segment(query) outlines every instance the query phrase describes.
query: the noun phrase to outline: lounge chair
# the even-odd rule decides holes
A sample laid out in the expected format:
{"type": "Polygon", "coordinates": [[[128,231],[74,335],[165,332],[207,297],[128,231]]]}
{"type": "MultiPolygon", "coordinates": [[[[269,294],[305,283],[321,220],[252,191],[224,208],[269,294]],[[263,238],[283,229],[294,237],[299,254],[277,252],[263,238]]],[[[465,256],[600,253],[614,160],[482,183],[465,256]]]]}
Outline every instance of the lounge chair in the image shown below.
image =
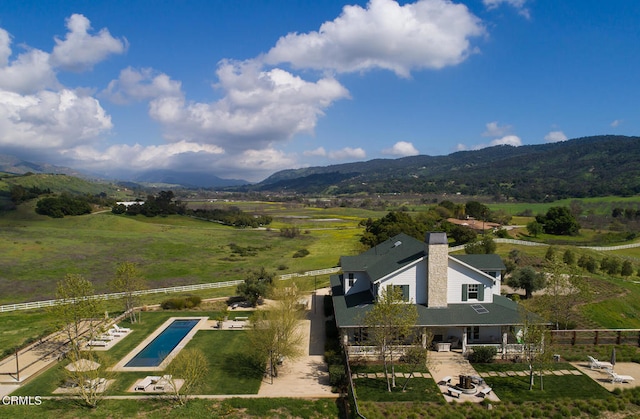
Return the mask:
{"type": "Polygon", "coordinates": [[[164,391],[166,386],[172,386],[172,381],[171,383],[172,375],[164,375],[156,382],[153,389],[156,390],[160,390],[164,391]]]}
{"type": "Polygon", "coordinates": [[[107,341],[99,340],[91,340],[87,342],[88,347],[89,346],[98,346],[105,347],[109,344],[108,343],[107,341]]]}
{"type": "Polygon", "coordinates": [[[127,333],[131,331],[132,330],[128,328],[124,328],[120,327],[116,324],[114,324],[113,327],[113,329],[117,332],[123,333],[127,333]]]}
{"type": "Polygon", "coordinates": [[[115,336],[107,334],[104,334],[99,336],[95,339],[97,340],[110,341],[115,339],[115,336]]]}
{"type": "Polygon", "coordinates": [[[614,383],[627,383],[633,381],[634,381],[634,377],[627,375],[619,375],[612,371],[610,371],[609,374],[611,378],[611,382],[614,383]]]}
{"type": "Polygon", "coordinates": [[[96,389],[101,385],[107,382],[105,378],[95,378],[97,379],[86,380],[85,384],[85,388],[90,389],[96,389]]]}
{"type": "Polygon", "coordinates": [[[119,332],[112,328],[108,330],[107,333],[108,334],[115,337],[121,337],[122,335],[123,334],[119,332]]]}
{"type": "Polygon", "coordinates": [[[609,370],[613,368],[613,365],[609,362],[604,361],[600,361],[590,356],[588,356],[588,358],[590,362],[590,368],[593,369],[605,369],[609,370]]]}
{"type": "Polygon", "coordinates": [[[146,391],[147,387],[148,387],[152,384],[156,383],[162,378],[158,376],[147,376],[138,384],[134,387],[134,391],[146,391]]]}

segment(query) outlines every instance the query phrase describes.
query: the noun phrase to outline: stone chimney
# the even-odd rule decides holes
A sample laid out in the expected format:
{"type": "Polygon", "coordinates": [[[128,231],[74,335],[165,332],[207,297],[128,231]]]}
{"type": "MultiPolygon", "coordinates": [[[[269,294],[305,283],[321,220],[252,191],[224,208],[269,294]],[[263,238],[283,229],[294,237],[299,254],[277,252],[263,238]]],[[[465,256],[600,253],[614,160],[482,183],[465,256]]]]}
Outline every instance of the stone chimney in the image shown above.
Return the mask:
{"type": "Polygon", "coordinates": [[[427,252],[427,303],[427,307],[447,307],[448,268],[448,243],[446,233],[442,232],[429,232],[426,234],[427,252]]]}

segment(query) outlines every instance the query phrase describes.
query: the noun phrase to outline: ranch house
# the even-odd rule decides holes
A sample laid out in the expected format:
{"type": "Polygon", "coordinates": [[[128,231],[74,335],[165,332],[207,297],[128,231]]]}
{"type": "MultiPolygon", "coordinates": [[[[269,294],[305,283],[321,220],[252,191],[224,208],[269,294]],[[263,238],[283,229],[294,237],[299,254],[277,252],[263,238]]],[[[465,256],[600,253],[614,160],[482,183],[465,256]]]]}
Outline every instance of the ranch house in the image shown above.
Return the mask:
{"type": "Polygon", "coordinates": [[[502,276],[506,269],[500,257],[494,254],[470,255],[449,255],[446,232],[428,232],[424,242],[402,233],[356,256],[342,256],[340,260],[342,274],[331,276],[331,285],[335,319],[341,334],[342,343],[350,354],[373,355],[373,348],[367,345],[367,331],[363,324],[364,317],[373,306],[383,287],[396,287],[401,290],[406,304],[417,304],[418,314],[417,327],[425,346],[427,331],[432,332],[434,348],[438,350],[460,349],[464,354],[474,346],[495,346],[502,355],[521,349],[516,345],[514,331],[521,322],[517,304],[500,294],[502,276]]]}

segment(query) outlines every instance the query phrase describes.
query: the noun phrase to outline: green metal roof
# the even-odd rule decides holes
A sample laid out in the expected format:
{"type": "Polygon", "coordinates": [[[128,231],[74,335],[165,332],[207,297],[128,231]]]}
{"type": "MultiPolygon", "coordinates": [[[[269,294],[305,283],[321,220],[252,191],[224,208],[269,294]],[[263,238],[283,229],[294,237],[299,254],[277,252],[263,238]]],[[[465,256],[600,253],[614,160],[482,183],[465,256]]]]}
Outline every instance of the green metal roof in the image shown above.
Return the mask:
{"type": "Polygon", "coordinates": [[[342,256],[340,260],[340,264],[344,272],[366,272],[370,280],[374,282],[421,258],[427,254],[427,248],[425,243],[403,233],[401,233],[372,248],[361,254],[356,256],[342,256]]]}
{"type": "MultiPolygon", "coordinates": [[[[518,304],[503,296],[493,295],[493,303],[480,303],[474,304],[470,303],[450,304],[445,308],[429,308],[423,305],[417,305],[418,315],[417,326],[433,327],[444,326],[488,326],[511,325],[521,323],[518,304]]],[[[339,275],[332,275],[331,281],[334,309],[337,324],[339,328],[361,327],[367,312],[371,310],[374,303],[372,295],[369,291],[365,291],[345,297],[343,291],[343,278],[339,275]]]]}
{"type": "Polygon", "coordinates": [[[450,255],[454,258],[457,259],[466,264],[474,267],[482,271],[506,271],[506,267],[503,262],[502,258],[496,254],[465,254],[461,255],[450,255]]]}

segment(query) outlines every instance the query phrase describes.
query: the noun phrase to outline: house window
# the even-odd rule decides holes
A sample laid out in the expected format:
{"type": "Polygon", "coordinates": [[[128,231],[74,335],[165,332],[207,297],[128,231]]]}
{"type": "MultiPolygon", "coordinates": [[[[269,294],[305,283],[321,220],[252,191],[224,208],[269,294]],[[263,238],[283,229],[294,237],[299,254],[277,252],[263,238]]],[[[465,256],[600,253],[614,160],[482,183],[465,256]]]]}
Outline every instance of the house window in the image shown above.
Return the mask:
{"type": "Polygon", "coordinates": [[[353,287],[355,280],[354,273],[349,273],[348,276],[348,281],[349,287],[353,287]]]}
{"type": "Polygon", "coordinates": [[[478,289],[479,285],[477,284],[469,284],[467,289],[468,295],[468,299],[473,299],[477,300],[478,298],[478,289]]]}
{"type": "Polygon", "coordinates": [[[403,301],[409,301],[409,285],[394,285],[393,288],[394,293],[401,292],[402,297],[403,301]]]}

